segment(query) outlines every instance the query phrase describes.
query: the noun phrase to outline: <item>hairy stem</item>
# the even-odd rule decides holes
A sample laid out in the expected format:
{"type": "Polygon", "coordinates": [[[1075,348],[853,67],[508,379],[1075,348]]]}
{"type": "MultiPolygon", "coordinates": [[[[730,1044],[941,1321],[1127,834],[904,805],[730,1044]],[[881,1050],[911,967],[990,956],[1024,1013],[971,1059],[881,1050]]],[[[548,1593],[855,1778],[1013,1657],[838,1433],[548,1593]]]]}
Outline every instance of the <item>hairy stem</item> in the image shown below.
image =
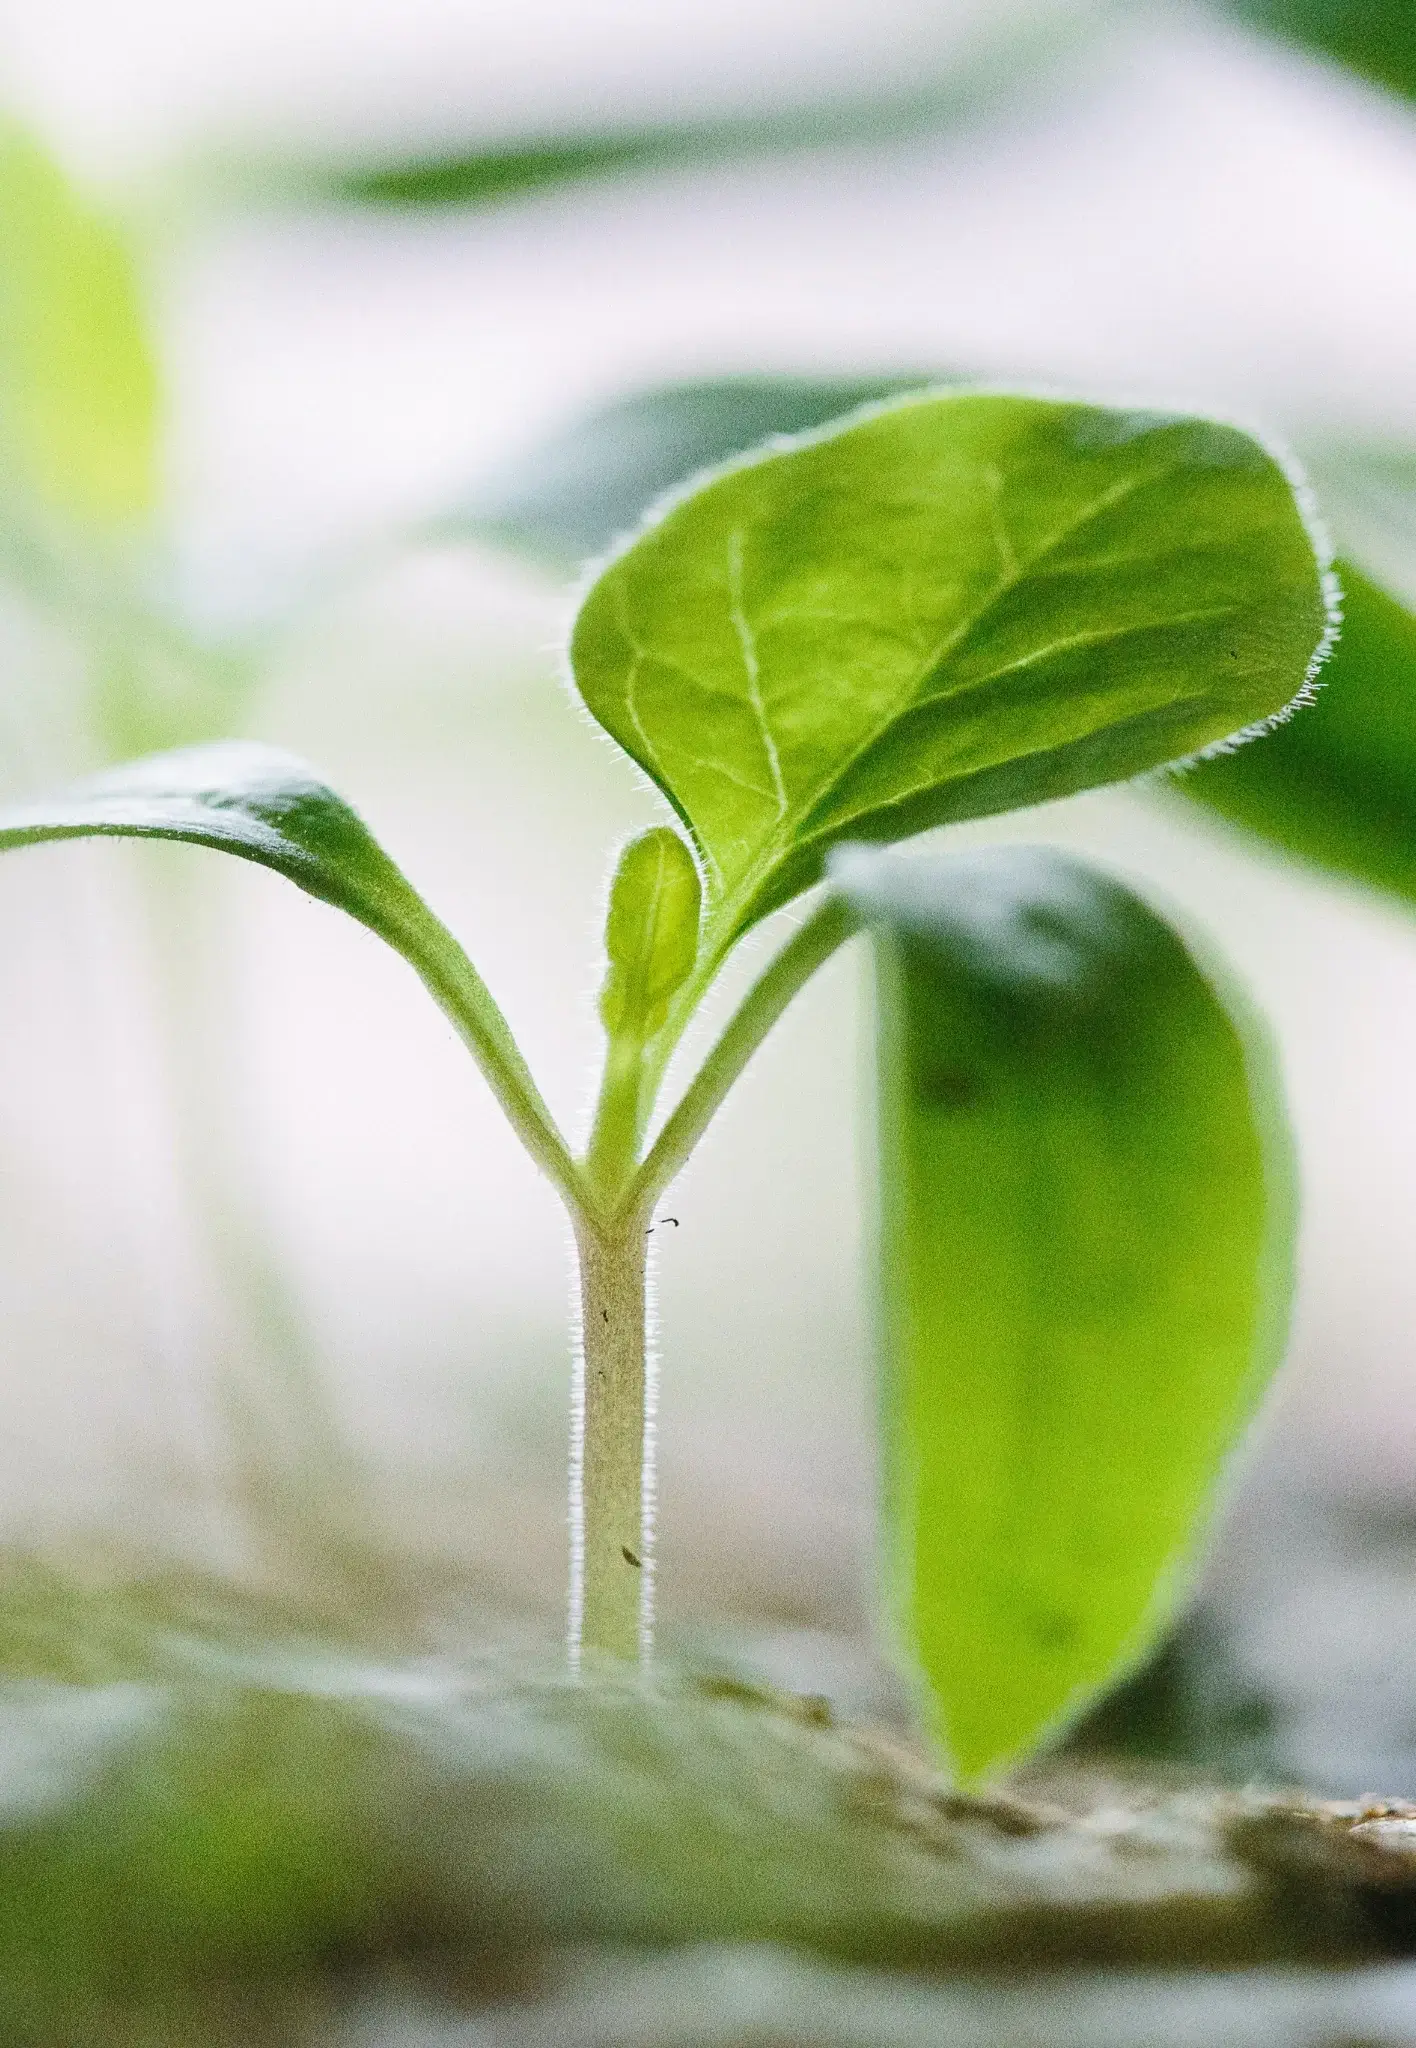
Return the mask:
{"type": "Polygon", "coordinates": [[[572,1662],[584,1650],[646,1660],[652,1647],[653,1483],[648,1417],[646,1223],[652,1204],[681,1167],[752,1054],[806,980],[856,930],[856,916],[843,901],[831,897],[802,926],[745,997],[641,1165],[635,1167],[641,1130],[656,1078],[643,1045],[631,1037],[612,1038],[582,1183],[584,1198],[571,1206],[579,1264],[582,1343],[577,1377],[571,1476],[572,1558],[569,1637],[572,1662]]]}
{"type": "Polygon", "coordinates": [[[652,1628],[652,1478],[647,1408],[646,1232],[643,1212],[637,1208],[605,1232],[582,1220],[575,1224],[580,1284],[582,1339],[576,1394],[571,1479],[571,1528],[570,1649],[573,1662],[582,1649],[630,1658],[649,1651],[652,1628]]]}

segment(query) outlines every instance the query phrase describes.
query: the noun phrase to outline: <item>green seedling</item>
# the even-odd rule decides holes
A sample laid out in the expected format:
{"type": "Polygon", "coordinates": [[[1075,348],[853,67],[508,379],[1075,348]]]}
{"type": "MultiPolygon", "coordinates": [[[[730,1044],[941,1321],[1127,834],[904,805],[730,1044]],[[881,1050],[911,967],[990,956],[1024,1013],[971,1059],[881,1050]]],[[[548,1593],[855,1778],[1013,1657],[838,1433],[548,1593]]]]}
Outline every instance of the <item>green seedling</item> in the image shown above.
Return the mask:
{"type": "Polygon", "coordinates": [[[602,990],[603,1075],[588,1143],[578,1151],[556,1125],[494,999],[464,951],[340,798],[298,760],[238,742],[153,756],[0,818],[0,846],[100,835],[192,841],[269,867],[367,926],[411,963],[474,1056],[518,1135],[567,1208],[578,1256],[581,1312],[572,1465],[571,1651],[578,1660],[648,1657],[653,1641],[653,1495],[646,1468],[646,1261],[654,1209],[775,1021],[822,962],[861,931],[875,948],[879,1034],[882,1549],[891,1627],[934,1733],[964,1780],[993,1773],[1075,1712],[1149,1641],[1175,1596],[1221,1470],[1279,1353],[1291,1221],[1286,1159],[1263,1049],[1161,917],[1115,880],[1040,850],[901,855],[894,841],[1151,771],[1261,730],[1306,693],[1333,633],[1331,585],[1283,466],[1249,436],[1212,421],[981,392],[931,392],[878,406],[713,473],[660,510],[589,582],[570,641],[573,684],[592,715],[662,791],[671,816],[622,849],[609,888],[602,990]],[[782,939],[699,1066],[665,1103],[668,1066],[730,956],[768,920],[782,939]]]}

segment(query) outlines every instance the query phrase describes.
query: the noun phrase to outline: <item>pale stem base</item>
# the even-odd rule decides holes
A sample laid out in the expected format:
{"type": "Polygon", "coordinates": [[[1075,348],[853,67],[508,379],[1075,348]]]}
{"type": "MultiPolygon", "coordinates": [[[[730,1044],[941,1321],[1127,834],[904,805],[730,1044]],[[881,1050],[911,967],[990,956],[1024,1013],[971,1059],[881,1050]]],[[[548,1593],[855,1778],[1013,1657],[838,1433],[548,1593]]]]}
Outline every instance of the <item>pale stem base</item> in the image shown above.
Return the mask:
{"type": "Polygon", "coordinates": [[[580,1284],[582,1347],[572,1461],[570,1643],[572,1658],[582,1649],[633,1659],[648,1645],[652,1628],[652,1535],[647,1444],[646,1230],[638,1211],[605,1236],[582,1224],[576,1231],[580,1284]]]}

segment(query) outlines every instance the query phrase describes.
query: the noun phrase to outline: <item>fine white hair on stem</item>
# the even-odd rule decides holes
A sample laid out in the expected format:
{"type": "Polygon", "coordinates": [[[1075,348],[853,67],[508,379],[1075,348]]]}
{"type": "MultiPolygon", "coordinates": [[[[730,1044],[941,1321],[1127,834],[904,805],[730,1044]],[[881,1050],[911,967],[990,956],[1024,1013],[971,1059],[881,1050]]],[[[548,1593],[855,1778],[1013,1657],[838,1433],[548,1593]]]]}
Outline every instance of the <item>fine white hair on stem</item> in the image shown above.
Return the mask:
{"type": "Polygon", "coordinates": [[[639,1644],[641,1671],[650,1668],[654,1648],[658,1490],[658,1423],[660,1380],[659,1335],[656,1276],[657,1255],[651,1240],[646,1250],[644,1282],[645,1341],[644,1346],[644,1392],[641,1485],[640,1555],[642,1568],[640,1587],[639,1644]]]}
{"type": "Polygon", "coordinates": [[[568,1472],[569,1589],[567,1603],[567,1660],[573,1674],[580,1670],[585,1597],[585,1494],[586,1362],[584,1320],[578,1245],[568,1217],[564,1229],[570,1289],[570,1329],[572,1344],[572,1370],[568,1472]]]}

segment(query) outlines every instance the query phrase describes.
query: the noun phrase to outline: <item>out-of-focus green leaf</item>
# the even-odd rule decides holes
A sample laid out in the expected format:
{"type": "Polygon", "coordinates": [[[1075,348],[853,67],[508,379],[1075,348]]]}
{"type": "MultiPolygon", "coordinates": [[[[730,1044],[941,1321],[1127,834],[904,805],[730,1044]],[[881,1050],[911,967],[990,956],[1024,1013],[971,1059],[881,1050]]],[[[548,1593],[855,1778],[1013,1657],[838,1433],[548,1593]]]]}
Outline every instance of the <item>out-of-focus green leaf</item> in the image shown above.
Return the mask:
{"type": "Polygon", "coordinates": [[[538,1163],[561,1185],[569,1178],[564,1145],[498,1007],[465,953],[371,836],[355,812],[296,757],[272,748],[241,742],[228,742],[150,757],[86,781],[54,797],[0,811],[0,850],[59,840],[107,836],[182,841],[238,856],[282,875],[313,897],[339,908],[375,933],[408,961],[473,1052],[509,1118],[538,1163]]]}
{"type": "Polygon", "coordinates": [[[131,523],[148,512],[155,497],[158,385],[133,254],[116,225],[79,193],[41,147],[14,123],[0,124],[0,449],[43,503],[68,518],[103,525],[131,523]]]}
{"type": "Polygon", "coordinates": [[[926,57],[912,80],[829,93],[791,105],[778,91],[742,115],[613,124],[322,172],[307,167],[303,181],[285,180],[358,204],[410,208],[490,204],[551,188],[619,175],[650,174],[747,157],[805,150],[886,143],[935,130],[989,109],[1000,93],[1058,59],[1115,12],[1115,0],[1051,0],[1049,5],[1002,8],[988,32],[951,51],[946,44],[932,66],[926,57]]]}
{"type": "MultiPolygon", "coordinates": [[[[85,620],[91,653],[90,726],[106,760],[116,761],[230,738],[243,725],[264,670],[268,647],[256,634],[219,640],[199,634],[168,610],[134,601],[122,590],[110,591],[107,604],[93,603],[85,620]]],[[[75,606],[66,615],[78,625],[75,606]]]]}
{"type": "Polygon", "coordinates": [[[652,503],[672,487],[774,436],[820,427],[866,403],[946,380],[933,377],[823,378],[744,376],[666,385],[628,396],[593,413],[531,450],[440,523],[439,533],[488,535],[556,561],[576,560],[597,554],[638,523],[652,503]]]}
{"type": "Polygon", "coordinates": [[[1409,0],[1228,0],[1231,10],[1247,21],[1334,58],[1365,77],[1409,96],[1416,97],[1416,9],[1409,0]]]}
{"type": "Polygon", "coordinates": [[[709,146],[695,131],[651,128],[582,139],[554,140],[427,156],[334,174],[329,184],[333,195],[365,204],[404,208],[486,205],[552,187],[644,168],[656,168],[680,156],[690,157],[709,146]]]}
{"type": "Polygon", "coordinates": [[[1274,1075],[1166,923],[1122,886],[1049,849],[1011,848],[941,861],[843,848],[832,863],[837,882],[876,929],[880,1019],[881,1283],[886,1348],[884,1537],[889,1599],[904,1650],[927,1684],[929,1718],[961,1777],[973,1782],[1018,1757],[1075,1713],[1149,1644],[1174,1603],[1220,1471],[1279,1356],[1291,1276],[1291,1182],[1274,1075]]]}
{"type": "Polygon", "coordinates": [[[1416,617],[1346,562],[1339,567],[1345,594],[1343,631],[1314,704],[1256,746],[1200,763],[1177,784],[1184,793],[1295,853],[1337,873],[1416,902],[1416,617]]]}
{"type": "Polygon", "coordinates": [[[1280,712],[1304,684],[1326,624],[1325,594],[1311,541],[1282,470],[1250,437],[1210,421],[970,392],[905,400],[723,471],[665,512],[604,570],[585,599],[571,639],[575,679],[593,715],[662,788],[694,834],[708,873],[708,954],[818,878],[827,849],[844,838],[896,839],[940,823],[1008,810],[1142,772],[1280,712]]]}

